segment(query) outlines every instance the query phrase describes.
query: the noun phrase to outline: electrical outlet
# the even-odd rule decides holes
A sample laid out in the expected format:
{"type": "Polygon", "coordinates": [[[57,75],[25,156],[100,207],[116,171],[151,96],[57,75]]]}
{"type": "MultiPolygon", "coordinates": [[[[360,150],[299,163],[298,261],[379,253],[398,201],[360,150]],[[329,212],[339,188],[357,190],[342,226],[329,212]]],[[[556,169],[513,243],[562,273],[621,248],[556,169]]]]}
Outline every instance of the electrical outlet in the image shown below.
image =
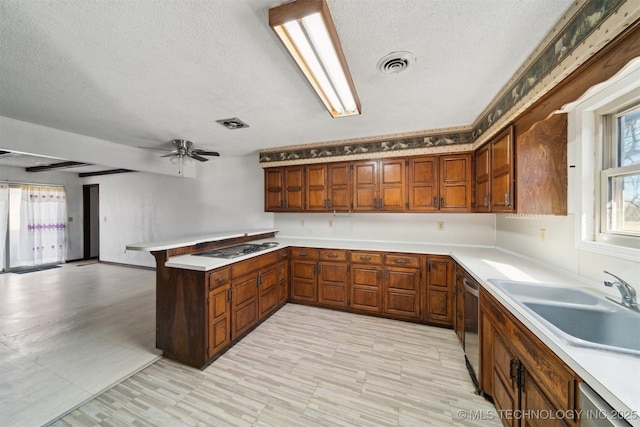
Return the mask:
{"type": "Polygon", "coordinates": [[[437,230],[440,231],[444,231],[444,222],[437,222],[437,230]]]}
{"type": "Polygon", "coordinates": [[[333,220],[329,220],[328,222],[329,226],[329,228],[332,228],[333,226],[333,220]]]}
{"type": "Polygon", "coordinates": [[[540,241],[543,242],[546,240],[546,229],[540,229],[540,241]]]}

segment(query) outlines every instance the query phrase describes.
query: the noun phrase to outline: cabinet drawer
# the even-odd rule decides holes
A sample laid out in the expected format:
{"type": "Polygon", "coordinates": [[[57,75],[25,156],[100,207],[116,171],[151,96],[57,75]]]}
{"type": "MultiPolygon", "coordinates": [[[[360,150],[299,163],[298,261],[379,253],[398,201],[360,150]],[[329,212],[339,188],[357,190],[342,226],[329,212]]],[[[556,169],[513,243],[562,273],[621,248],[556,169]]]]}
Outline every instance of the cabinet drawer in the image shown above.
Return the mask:
{"type": "Polygon", "coordinates": [[[347,252],[344,250],[320,250],[319,257],[320,260],[331,261],[347,261],[347,252]]]}
{"type": "Polygon", "coordinates": [[[350,260],[352,263],[369,264],[382,264],[382,258],[383,258],[381,253],[373,252],[366,252],[354,251],[350,253],[350,260]]]}
{"type": "Polygon", "coordinates": [[[224,268],[215,271],[209,274],[209,290],[212,290],[220,286],[226,285],[226,284],[230,283],[230,268],[224,268]]]}
{"type": "Polygon", "coordinates": [[[319,254],[319,250],[318,249],[308,248],[301,248],[295,247],[291,249],[291,257],[294,258],[317,259],[318,259],[319,254]]]}
{"type": "Polygon", "coordinates": [[[280,258],[279,251],[275,251],[263,255],[259,255],[247,260],[235,263],[231,267],[231,274],[234,279],[241,276],[248,274],[268,265],[275,264],[280,258]]]}
{"type": "Polygon", "coordinates": [[[386,254],[384,257],[384,261],[385,265],[408,267],[420,268],[420,255],[392,254],[386,254]]]}

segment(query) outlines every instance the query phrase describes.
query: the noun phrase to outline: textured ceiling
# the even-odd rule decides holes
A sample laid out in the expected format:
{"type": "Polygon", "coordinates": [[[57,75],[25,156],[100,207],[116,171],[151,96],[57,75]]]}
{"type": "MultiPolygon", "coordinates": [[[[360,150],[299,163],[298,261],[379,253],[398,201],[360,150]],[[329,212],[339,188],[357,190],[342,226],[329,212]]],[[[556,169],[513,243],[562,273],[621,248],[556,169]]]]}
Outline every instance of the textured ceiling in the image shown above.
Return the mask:
{"type": "MultiPolygon", "coordinates": [[[[0,115],[134,147],[160,147],[173,138],[191,139],[197,147],[219,151],[223,156],[243,155],[274,147],[470,125],[517,70],[571,4],[573,0],[327,0],[362,104],[362,116],[332,119],[268,27],[268,9],[282,2],[277,0],[249,0],[157,1],[74,0],[42,1],[6,0],[0,1],[0,115]],[[402,74],[384,75],[376,69],[377,61],[388,53],[403,50],[412,52],[418,61],[402,74]],[[230,131],[214,121],[235,116],[250,124],[250,128],[230,131]]],[[[0,128],[0,150],[4,145],[0,128]]]]}

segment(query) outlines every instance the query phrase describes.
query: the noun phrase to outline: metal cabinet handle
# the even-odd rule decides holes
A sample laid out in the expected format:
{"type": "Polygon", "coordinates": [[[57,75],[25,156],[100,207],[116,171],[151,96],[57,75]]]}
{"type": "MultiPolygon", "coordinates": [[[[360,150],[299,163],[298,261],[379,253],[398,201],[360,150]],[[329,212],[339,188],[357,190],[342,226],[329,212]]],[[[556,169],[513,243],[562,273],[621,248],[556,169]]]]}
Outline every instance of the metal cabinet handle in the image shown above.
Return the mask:
{"type": "Polygon", "coordinates": [[[305,252],[300,252],[299,251],[298,256],[303,257],[307,256],[308,254],[305,252]]]}
{"type": "Polygon", "coordinates": [[[510,206],[510,194],[511,193],[507,192],[505,194],[505,206],[510,206]]]}
{"type": "Polygon", "coordinates": [[[484,207],[489,207],[489,202],[490,200],[489,195],[485,195],[484,197],[484,201],[483,203],[484,207]]]}
{"type": "Polygon", "coordinates": [[[227,279],[227,275],[226,274],[221,276],[215,279],[217,280],[215,281],[219,282],[223,281],[227,279]]]}
{"type": "Polygon", "coordinates": [[[331,208],[332,205],[331,200],[332,199],[327,199],[328,205],[328,206],[326,207],[331,208]]]}
{"type": "Polygon", "coordinates": [[[433,207],[436,208],[438,207],[438,201],[437,197],[434,197],[433,200],[433,207]]]}
{"type": "Polygon", "coordinates": [[[511,359],[510,361],[509,374],[509,378],[516,381],[517,377],[518,359],[511,359]]]}
{"type": "Polygon", "coordinates": [[[327,207],[327,200],[325,200],[327,199],[323,200],[323,208],[326,209],[327,207]]]}
{"type": "Polygon", "coordinates": [[[360,260],[365,261],[370,261],[372,258],[369,256],[360,256],[360,260]]]}
{"type": "Polygon", "coordinates": [[[401,264],[407,264],[409,261],[406,259],[396,259],[395,262],[401,264]]]}
{"type": "Polygon", "coordinates": [[[338,258],[338,255],[334,253],[329,253],[325,255],[329,258],[338,258]]]}
{"type": "Polygon", "coordinates": [[[445,207],[445,202],[444,198],[441,198],[440,201],[440,207],[441,209],[445,207]]]}

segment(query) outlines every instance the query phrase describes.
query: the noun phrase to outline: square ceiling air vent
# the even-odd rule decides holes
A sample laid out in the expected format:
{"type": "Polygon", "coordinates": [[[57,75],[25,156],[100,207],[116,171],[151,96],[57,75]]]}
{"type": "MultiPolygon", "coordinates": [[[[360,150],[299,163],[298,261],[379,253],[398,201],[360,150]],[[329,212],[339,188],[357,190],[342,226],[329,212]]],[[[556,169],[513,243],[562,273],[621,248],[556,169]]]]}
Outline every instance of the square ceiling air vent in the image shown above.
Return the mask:
{"type": "Polygon", "coordinates": [[[237,118],[233,118],[217,120],[215,121],[229,129],[233,130],[236,129],[247,128],[250,126],[238,118],[236,117],[237,118]]]}

